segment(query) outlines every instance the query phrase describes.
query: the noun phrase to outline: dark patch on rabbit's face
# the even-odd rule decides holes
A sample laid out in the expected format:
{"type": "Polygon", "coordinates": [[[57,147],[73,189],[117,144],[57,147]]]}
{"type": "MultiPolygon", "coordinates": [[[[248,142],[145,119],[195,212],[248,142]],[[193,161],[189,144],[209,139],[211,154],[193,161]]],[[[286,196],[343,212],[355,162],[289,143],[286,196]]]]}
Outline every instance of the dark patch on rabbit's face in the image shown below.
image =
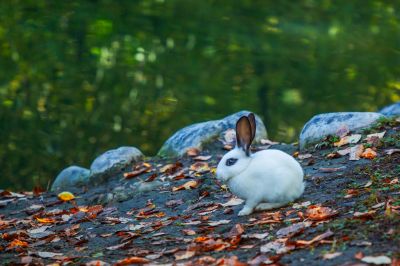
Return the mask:
{"type": "Polygon", "coordinates": [[[227,158],[225,165],[227,166],[231,166],[235,164],[238,160],[237,158],[229,158],[228,160],[227,158]]]}
{"type": "Polygon", "coordinates": [[[251,157],[247,156],[245,152],[240,148],[236,148],[226,154],[225,155],[218,164],[216,174],[218,179],[222,181],[227,182],[231,178],[240,174],[247,168],[250,162],[251,157]]]}

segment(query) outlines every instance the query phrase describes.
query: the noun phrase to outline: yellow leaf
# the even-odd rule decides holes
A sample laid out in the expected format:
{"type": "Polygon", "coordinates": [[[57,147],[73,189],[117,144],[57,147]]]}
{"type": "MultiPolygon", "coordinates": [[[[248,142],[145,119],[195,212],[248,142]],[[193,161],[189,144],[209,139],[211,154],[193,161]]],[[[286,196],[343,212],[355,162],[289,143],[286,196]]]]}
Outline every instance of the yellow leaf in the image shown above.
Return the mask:
{"type": "Polygon", "coordinates": [[[69,201],[75,199],[75,196],[70,192],[65,191],[63,192],[62,192],[58,194],[58,198],[63,201],[69,201]]]}
{"type": "Polygon", "coordinates": [[[41,218],[37,217],[36,220],[41,223],[55,223],[55,220],[50,218],[41,218]]]}

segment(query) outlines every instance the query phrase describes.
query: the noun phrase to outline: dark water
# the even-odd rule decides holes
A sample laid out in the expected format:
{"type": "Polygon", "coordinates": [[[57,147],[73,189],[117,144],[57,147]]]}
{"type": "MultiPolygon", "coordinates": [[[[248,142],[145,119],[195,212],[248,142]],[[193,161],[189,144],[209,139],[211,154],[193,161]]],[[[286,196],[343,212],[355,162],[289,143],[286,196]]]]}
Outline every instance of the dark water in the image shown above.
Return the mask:
{"type": "Polygon", "coordinates": [[[88,167],[95,156],[106,150],[124,145],[135,145],[148,155],[155,154],[165,139],[178,129],[193,122],[219,118],[242,109],[252,110],[263,117],[271,138],[284,141],[295,141],[304,122],[317,113],[335,111],[373,111],[400,98],[400,42],[399,5],[394,1],[251,1],[247,0],[227,1],[170,1],[166,0],[150,1],[40,1],[1,1],[0,9],[0,188],[28,189],[37,184],[44,186],[65,166],[75,164],[88,167]]]}

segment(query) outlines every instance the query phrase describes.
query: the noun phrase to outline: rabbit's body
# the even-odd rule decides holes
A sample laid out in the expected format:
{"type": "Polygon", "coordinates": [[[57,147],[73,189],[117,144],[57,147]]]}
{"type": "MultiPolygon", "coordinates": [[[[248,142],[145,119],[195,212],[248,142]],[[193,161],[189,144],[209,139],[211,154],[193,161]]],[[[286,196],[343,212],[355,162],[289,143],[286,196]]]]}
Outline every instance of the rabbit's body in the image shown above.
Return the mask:
{"type": "Polygon", "coordinates": [[[303,171],[298,162],[289,155],[279,150],[263,150],[251,155],[251,159],[246,170],[228,180],[228,186],[233,193],[239,197],[246,200],[251,199],[260,203],[287,203],[292,201],[299,197],[304,192],[303,175],[303,171]]]}
{"type": "Polygon", "coordinates": [[[265,150],[257,152],[253,154],[250,153],[250,146],[255,134],[255,119],[253,113],[247,117],[241,117],[237,123],[236,127],[237,145],[233,150],[224,155],[217,167],[217,178],[226,182],[233,193],[239,197],[245,200],[245,205],[238,215],[247,215],[253,212],[254,209],[261,210],[265,210],[279,207],[285,205],[301,196],[304,190],[303,175],[303,171],[299,163],[291,156],[279,150],[265,150]]]}

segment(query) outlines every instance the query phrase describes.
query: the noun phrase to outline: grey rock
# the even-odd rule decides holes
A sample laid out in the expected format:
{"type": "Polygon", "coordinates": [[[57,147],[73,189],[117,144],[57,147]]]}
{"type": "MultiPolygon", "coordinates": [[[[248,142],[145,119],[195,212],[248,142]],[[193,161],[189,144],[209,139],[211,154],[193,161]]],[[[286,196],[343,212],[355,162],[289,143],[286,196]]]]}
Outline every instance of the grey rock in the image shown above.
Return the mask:
{"type": "Polygon", "coordinates": [[[88,183],[90,172],[88,169],[77,166],[69,166],[61,171],[57,176],[51,187],[51,191],[58,191],[69,190],[72,188],[78,188],[87,185],[88,183]]]}
{"type": "MultiPolygon", "coordinates": [[[[249,113],[249,111],[241,111],[219,120],[210,121],[194,124],[186,127],[178,131],[165,142],[157,154],[160,156],[165,156],[172,157],[184,155],[188,148],[195,147],[201,149],[203,145],[217,139],[224,131],[235,128],[236,122],[240,117],[249,113]]],[[[256,115],[256,119],[257,127],[255,141],[256,142],[263,138],[267,138],[267,133],[266,128],[260,117],[256,115]]]]}
{"type": "Polygon", "coordinates": [[[334,135],[339,129],[343,127],[347,127],[351,131],[367,127],[374,123],[379,119],[386,116],[381,114],[372,112],[340,112],[336,113],[330,113],[320,114],[315,116],[305,124],[301,132],[300,137],[300,148],[302,149],[323,139],[329,135],[334,135]]]}
{"type": "Polygon", "coordinates": [[[111,176],[117,174],[129,165],[142,159],[143,155],[140,150],[134,147],[121,147],[116,149],[110,150],[102,154],[96,158],[93,162],[90,167],[90,184],[99,184],[107,180],[111,176]]]}
{"type": "Polygon", "coordinates": [[[379,112],[380,113],[386,116],[391,117],[395,117],[400,116],[400,102],[398,102],[391,105],[389,105],[381,109],[379,112]]]}

